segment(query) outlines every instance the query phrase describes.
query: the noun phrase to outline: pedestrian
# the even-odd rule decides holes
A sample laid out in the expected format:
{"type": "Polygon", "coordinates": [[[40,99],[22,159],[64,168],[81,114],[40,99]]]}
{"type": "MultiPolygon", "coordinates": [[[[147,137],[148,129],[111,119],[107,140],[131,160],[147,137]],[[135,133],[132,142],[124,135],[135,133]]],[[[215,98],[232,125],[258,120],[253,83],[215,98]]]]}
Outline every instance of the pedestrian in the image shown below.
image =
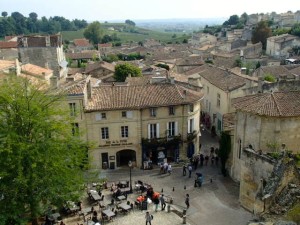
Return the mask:
{"type": "Polygon", "coordinates": [[[207,154],[204,159],[205,159],[205,165],[207,166],[208,165],[209,157],[207,154]]]}
{"type": "Polygon", "coordinates": [[[215,165],[214,164],[215,157],[214,154],[212,154],[211,159],[211,165],[215,165]]]}
{"type": "Polygon", "coordinates": [[[202,167],[203,166],[204,158],[203,154],[200,154],[200,166],[202,167]]]}
{"type": "Polygon", "coordinates": [[[183,176],[186,176],[186,168],[187,168],[185,164],[183,166],[183,176]]]}
{"type": "Polygon", "coordinates": [[[149,225],[151,225],[151,221],[153,217],[152,218],[152,214],[151,216],[150,214],[147,210],[145,217],[146,221],[146,225],[149,223],[149,225]]]}
{"type": "Polygon", "coordinates": [[[164,173],[167,173],[168,167],[168,163],[166,161],[164,164],[164,173]]]}
{"type": "Polygon", "coordinates": [[[189,174],[189,178],[191,178],[192,168],[191,164],[189,164],[188,168],[189,174]]]}
{"type": "Polygon", "coordinates": [[[153,201],[155,205],[155,212],[157,212],[159,203],[160,202],[158,197],[154,199],[153,200],[153,201]]]}
{"type": "Polygon", "coordinates": [[[172,171],[172,167],[170,163],[168,166],[168,171],[169,175],[170,175],[172,171]]]}
{"type": "Polygon", "coordinates": [[[163,193],[160,197],[161,208],[163,209],[161,209],[162,211],[165,210],[166,203],[165,202],[164,196],[163,193]]]}
{"type": "Polygon", "coordinates": [[[187,209],[188,209],[190,205],[189,202],[189,194],[186,194],[185,204],[186,204],[187,209]]]}

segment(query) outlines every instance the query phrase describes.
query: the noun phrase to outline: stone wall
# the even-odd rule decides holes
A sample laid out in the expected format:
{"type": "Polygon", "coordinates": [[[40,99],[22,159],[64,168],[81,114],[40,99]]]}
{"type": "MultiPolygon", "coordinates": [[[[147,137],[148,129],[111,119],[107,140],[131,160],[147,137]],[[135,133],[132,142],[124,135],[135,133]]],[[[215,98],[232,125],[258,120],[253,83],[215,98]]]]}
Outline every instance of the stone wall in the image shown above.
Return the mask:
{"type": "Polygon", "coordinates": [[[262,201],[257,196],[262,194],[264,181],[268,179],[271,174],[273,170],[274,162],[264,155],[260,155],[260,154],[251,149],[244,149],[241,159],[242,161],[241,165],[240,196],[240,201],[243,207],[255,213],[262,212],[264,209],[264,205],[262,201]]]}

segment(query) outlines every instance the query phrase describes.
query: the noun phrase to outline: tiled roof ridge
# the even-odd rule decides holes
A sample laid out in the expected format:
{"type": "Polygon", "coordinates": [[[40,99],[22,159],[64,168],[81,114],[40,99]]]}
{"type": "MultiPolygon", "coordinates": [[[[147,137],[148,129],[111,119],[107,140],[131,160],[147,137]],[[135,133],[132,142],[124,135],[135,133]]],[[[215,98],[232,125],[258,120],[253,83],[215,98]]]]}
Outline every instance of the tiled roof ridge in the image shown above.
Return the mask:
{"type": "Polygon", "coordinates": [[[277,110],[278,110],[279,115],[282,116],[283,115],[279,107],[279,105],[275,97],[273,92],[272,92],[270,97],[273,99],[275,105],[277,110]]]}

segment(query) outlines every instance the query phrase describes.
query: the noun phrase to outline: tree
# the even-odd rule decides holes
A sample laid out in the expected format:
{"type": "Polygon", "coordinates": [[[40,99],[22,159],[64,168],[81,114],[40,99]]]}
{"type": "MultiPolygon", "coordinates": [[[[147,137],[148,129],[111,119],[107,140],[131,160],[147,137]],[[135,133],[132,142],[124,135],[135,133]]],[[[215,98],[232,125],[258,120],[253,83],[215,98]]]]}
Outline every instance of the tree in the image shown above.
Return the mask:
{"type": "Polygon", "coordinates": [[[32,11],[29,15],[29,18],[34,22],[36,22],[38,17],[37,13],[33,12],[32,11]]]}
{"type": "Polygon", "coordinates": [[[262,48],[265,49],[266,49],[267,38],[271,36],[272,36],[272,32],[268,25],[266,21],[260,21],[257,25],[257,27],[253,30],[252,35],[252,42],[253,44],[261,42],[262,44],[262,48]]]}
{"type": "Polygon", "coordinates": [[[100,43],[101,41],[102,32],[100,23],[97,21],[87,25],[89,26],[85,29],[83,34],[86,39],[87,39],[95,45],[96,44],[100,43]]]}
{"type": "Polygon", "coordinates": [[[290,32],[291,34],[296,36],[300,37],[300,23],[295,23],[297,24],[294,24],[290,32]]]}
{"type": "Polygon", "coordinates": [[[132,25],[130,26],[135,26],[136,25],[135,22],[134,22],[131,20],[127,19],[126,21],[125,19],[125,24],[132,25]]]}
{"type": "Polygon", "coordinates": [[[0,14],[4,17],[7,17],[8,13],[5,11],[4,11],[0,14]]]}
{"type": "Polygon", "coordinates": [[[228,21],[228,24],[231,25],[235,25],[239,23],[239,19],[238,15],[234,15],[230,16],[230,17],[228,21]]]}
{"type": "Polygon", "coordinates": [[[114,78],[117,80],[115,81],[123,82],[127,79],[126,78],[129,74],[133,77],[138,77],[142,76],[141,69],[133,65],[128,63],[123,63],[125,64],[120,64],[115,67],[115,71],[114,78]]]}
{"type": "Polygon", "coordinates": [[[0,191],[1,195],[0,202],[1,213],[0,218],[0,224],[26,224],[30,219],[33,225],[37,225],[37,219],[40,215],[44,215],[45,211],[50,206],[54,206],[61,207],[66,200],[74,200],[80,196],[78,192],[82,189],[83,181],[83,173],[82,168],[86,163],[87,146],[82,142],[78,136],[72,134],[72,121],[69,115],[63,106],[61,96],[57,95],[53,95],[30,84],[27,79],[12,76],[0,83],[0,175],[1,179],[0,186],[0,191]]]}

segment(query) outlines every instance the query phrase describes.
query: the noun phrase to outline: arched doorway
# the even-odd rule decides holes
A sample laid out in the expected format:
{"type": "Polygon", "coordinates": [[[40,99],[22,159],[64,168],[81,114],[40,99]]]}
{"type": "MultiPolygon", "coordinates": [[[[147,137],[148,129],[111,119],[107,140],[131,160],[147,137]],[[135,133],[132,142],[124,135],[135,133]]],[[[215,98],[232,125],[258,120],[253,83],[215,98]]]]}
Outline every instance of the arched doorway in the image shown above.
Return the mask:
{"type": "Polygon", "coordinates": [[[136,162],[136,152],[134,150],[128,149],[123,149],[125,150],[121,150],[116,153],[117,161],[117,167],[126,166],[128,166],[128,163],[129,161],[136,162]]]}

